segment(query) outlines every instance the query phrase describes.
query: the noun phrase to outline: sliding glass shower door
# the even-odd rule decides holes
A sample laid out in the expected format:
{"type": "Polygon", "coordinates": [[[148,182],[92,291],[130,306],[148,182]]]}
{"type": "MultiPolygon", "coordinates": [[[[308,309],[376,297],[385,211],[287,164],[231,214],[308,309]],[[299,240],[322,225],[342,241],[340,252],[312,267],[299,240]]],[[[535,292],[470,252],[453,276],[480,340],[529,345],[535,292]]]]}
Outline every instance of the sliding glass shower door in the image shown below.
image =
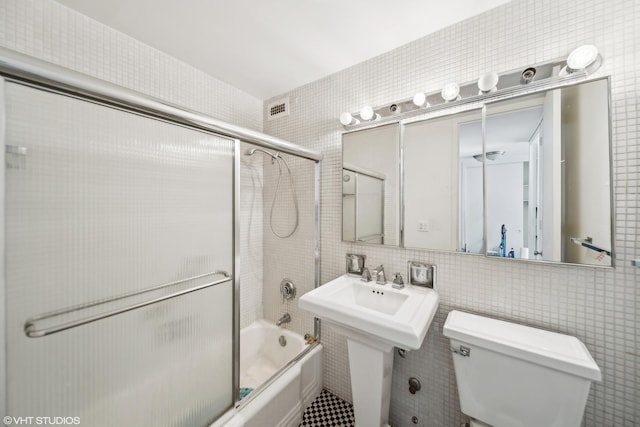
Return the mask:
{"type": "Polygon", "coordinates": [[[205,426],[234,404],[233,274],[234,264],[233,231],[234,141],[110,107],[14,83],[4,82],[5,220],[5,280],[6,416],[78,417],[80,426],[205,426]]]}

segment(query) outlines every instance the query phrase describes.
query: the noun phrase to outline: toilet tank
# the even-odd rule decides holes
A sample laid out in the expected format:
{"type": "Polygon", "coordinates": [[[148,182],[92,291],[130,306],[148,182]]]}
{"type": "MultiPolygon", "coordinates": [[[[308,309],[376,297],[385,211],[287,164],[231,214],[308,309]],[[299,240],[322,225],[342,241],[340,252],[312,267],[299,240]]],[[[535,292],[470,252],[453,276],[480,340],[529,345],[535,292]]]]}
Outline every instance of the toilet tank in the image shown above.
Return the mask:
{"type": "Polygon", "coordinates": [[[449,337],[462,413],[495,427],[576,427],[580,426],[591,382],[601,380],[600,370],[583,343],[575,337],[458,311],[450,311],[444,326],[444,336],[449,337]]]}

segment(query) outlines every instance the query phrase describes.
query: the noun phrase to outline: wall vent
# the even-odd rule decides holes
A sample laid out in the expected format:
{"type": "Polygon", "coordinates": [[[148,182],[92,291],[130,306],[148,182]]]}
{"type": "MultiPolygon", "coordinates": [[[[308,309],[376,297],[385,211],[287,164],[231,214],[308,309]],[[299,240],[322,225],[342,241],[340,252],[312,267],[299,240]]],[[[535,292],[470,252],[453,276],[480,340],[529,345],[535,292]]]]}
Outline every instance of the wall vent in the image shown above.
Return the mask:
{"type": "Polygon", "coordinates": [[[269,104],[267,110],[268,116],[268,120],[272,120],[280,117],[289,115],[289,97],[283,98],[269,104]]]}

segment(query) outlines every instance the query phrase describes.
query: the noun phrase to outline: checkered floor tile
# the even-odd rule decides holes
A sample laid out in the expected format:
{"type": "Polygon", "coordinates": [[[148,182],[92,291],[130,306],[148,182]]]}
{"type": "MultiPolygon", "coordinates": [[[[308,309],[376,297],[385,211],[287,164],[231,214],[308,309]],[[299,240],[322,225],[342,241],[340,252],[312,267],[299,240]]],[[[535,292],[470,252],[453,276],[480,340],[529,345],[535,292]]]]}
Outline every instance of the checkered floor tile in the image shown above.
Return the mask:
{"type": "Polygon", "coordinates": [[[329,427],[333,426],[340,427],[354,427],[355,423],[354,414],[352,405],[323,389],[321,393],[307,409],[303,415],[303,421],[299,426],[324,427],[329,427]]]}

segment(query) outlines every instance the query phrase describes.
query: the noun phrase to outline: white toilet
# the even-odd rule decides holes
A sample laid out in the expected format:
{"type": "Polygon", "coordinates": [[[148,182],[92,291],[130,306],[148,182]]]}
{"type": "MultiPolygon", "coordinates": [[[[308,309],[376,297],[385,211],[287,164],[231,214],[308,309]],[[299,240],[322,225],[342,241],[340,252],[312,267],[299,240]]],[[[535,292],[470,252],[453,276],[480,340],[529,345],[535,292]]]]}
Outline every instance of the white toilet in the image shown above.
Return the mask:
{"type": "Polygon", "coordinates": [[[601,381],[601,372],[583,343],[574,337],[458,311],[450,311],[444,326],[444,334],[450,341],[462,413],[472,417],[471,426],[517,427],[580,427],[591,381],[601,381]]]}

